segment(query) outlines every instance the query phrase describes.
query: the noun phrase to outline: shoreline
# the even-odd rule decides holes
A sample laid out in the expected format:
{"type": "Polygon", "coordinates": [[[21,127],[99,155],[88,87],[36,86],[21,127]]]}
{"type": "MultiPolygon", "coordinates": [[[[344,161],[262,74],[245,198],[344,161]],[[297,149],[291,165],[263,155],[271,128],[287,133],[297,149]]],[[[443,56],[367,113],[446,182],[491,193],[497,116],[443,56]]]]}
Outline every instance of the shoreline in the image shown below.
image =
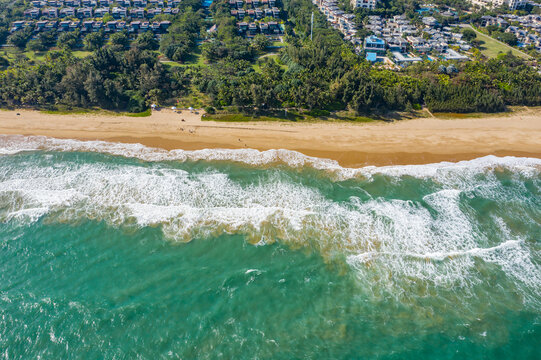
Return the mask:
{"type": "Polygon", "coordinates": [[[202,121],[199,113],[185,111],[174,112],[166,109],[154,112],[148,117],[115,116],[98,114],[70,114],[66,115],[48,114],[32,110],[0,111],[0,134],[11,135],[39,135],[58,138],[84,140],[100,140],[112,142],[139,143],[149,147],[190,150],[219,148],[224,149],[234,149],[251,148],[259,150],[280,149],[294,150],[310,156],[335,160],[343,167],[426,164],[447,161],[453,162],[477,158],[488,155],[528,157],[541,158],[541,115],[536,108],[522,110],[503,116],[498,114],[481,118],[462,118],[456,119],[434,118],[421,118],[396,121],[392,123],[377,122],[369,123],[312,122],[308,123],[280,122],[244,122],[240,123],[208,121],[202,121]]]}

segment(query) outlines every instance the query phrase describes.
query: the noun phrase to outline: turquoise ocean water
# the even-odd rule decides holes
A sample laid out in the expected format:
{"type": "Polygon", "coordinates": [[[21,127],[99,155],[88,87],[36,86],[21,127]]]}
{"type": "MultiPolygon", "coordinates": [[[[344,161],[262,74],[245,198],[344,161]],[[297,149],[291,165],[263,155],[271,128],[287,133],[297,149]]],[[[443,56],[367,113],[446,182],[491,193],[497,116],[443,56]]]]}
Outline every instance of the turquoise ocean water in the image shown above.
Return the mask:
{"type": "Polygon", "coordinates": [[[344,169],[335,163],[284,150],[162,151],[141,146],[32,137],[0,136],[0,359],[130,359],[135,358],[218,359],[541,359],[541,159],[487,157],[459,163],[344,169]]]}

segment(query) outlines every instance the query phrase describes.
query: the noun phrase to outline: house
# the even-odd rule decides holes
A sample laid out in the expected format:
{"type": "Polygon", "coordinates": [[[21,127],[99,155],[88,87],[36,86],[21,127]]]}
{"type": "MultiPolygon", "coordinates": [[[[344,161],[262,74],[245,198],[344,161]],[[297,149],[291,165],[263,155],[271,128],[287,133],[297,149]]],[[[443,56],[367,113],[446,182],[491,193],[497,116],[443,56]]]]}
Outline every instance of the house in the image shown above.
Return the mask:
{"type": "Polygon", "coordinates": [[[95,21],[92,26],[92,31],[94,32],[98,32],[102,29],[103,25],[104,24],[100,21],[95,21]]]}
{"type": "Polygon", "coordinates": [[[131,1],[129,0],[118,0],[116,1],[118,5],[122,7],[127,8],[131,7],[131,1]]]}
{"type": "Polygon", "coordinates": [[[105,24],[105,31],[108,32],[115,32],[117,29],[117,21],[110,21],[105,24]]]}
{"type": "Polygon", "coordinates": [[[91,32],[93,27],[93,21],[85,21],[82,23],[82,27],[81,31],[84,32],[91,32]]]}
{"type": "Polygon", "coordinates": [[[489,15],[485,15],[480,18],[480,23],[482,27],[485,27],[493,24],[495,20],[493,19],[495,18],[489,15]]]}
{"type": "Polygon", "coordinates": [[[392,37],[387,40],[387,44],[391,52],[399,52],[404,53],[407,51],[408,41],[401,37],[392,37]]]}
{"type": "Polygon", "coordinates": [[[61,18],[68,17],[74,17],[75,15],[75,9],[71,7],[67,7],[60,10],[59,15],[61,18]]]}
{"type": "Polygon", "coordinates": [[[74,31],[79,28],[80,24],[80,21],[71,21],[69,27],[69,31],[74,31]]]}
{"type": "Polygon", "coordinates": [[[24,11],[24,16],[27,18],[35,19],[39,18],[41,12],[39,8],[32,8],[24,11]]]}
{"type": "Polygon", "coordinates": [[[141,22],[139,21],[133,21],[130,23],[129,30],[131,32],[138,32],[140,28],[141,24],[141,22]]]}
{"type": "Polygon", "coordinates": [[[161,0],[148,0],[149,7],[150,6],[162,8],[164,7],[164,2],[161,0]]]}
{"type": "Polygon", "coordinates": [[[449,60],[466,61],[470,59],[466,56],[460,54],[454,50],[452,49],[448,49],[447,51],[442,54],[446,60],[449,60]]]}
{"type": "Polygon", "coordinates": [[[58,29],[56,29],[60,32],[66,32],[70,31],[70,21],[61,21],[59,24],[58,29]]]}
{"type": "Polygon", "coordinates": [[[130,12],[130,17],[133,18],[137,18],[141,19],[145,17],[145,10],[142,8],[138,8],[134,9],[131,9],[130,12]]]}
{"type": "Polygon", "coordinates": [[[160,27],[163,32],[166,32],[167,30],[171,25],[171,21],[161,21],[160,23],[160,27]]]}
{"type": "Polygon", "coordinates": [[[133,6],[136,7],[143,8],[147,6],[147,1],[145,0],[133,0],[133,6]]]}
{"type": "Polygon", "coordinates": [[[421,52],[427,52],[431,50],[431,48],[428,44],[426,40],[420,37],[410,36],[408,36],[407,39],[410,44],[414,50],[421,52]]]}
{"type": "Polygon", "coordinates": [[[48,21],[46,25],[45,26],[45,30],[47,31],[51,31],[56,29],[58,24],[58,22],[54,20],[52,21],[48,21]]]}
{"type": "Polygon", "coordinates": [[[402,66],[417,62],[421,62],[422,58],[409,55],[404,55],[400,52],[393,52],[394,59],[397,64],[402,66]]]}
{"type": "Polygon", "coordinates": [[[244,34],[248,29],[248,23],[244,22],[238,22],[237,25],[239,33],[244,34]]]}
{"type": "Polygon", "coordinates": [[[47,5],[48,4],[44,1],[31,1],[30,4],[35,8],[41,8],[47,5]]]}
{"type": "MultiPolygon", "coordinates": [[[[35,31],[37,32],[44,31],[47,23],[49,21],[43,20],[36,22],[36,26],[35,31]]],[[[24,23],[23,21],[22,23],[24,23]]]]}
{"type": "Polygon", "coordinates": [[[97,17],[102,17],[110,13],[110,9],[108,8],[99,8],[94,11],[94,16],[97,17]]]}
{"type": "Polygon", "coordinates": [[[125,18],[127,15],[127,9],[120,7],[113,7],[113,8],[111,12],[113,18],[118,19],[125,18]]]}
{"type": "Polygon", "coordinates": [[[76,11],[76,17],[80,19],[90,18],[93,17],[93,9],[89,7],[85,7],[87,8],[78,8],[76,11]]]}
{"type": "Polygon", "coordinates": [[[149,30],[150,30],[150,23],[148,21],[145,21],[141,22],[141,25],[139,31],[141,32],[145,32],[149,30]]]}
{"type": "Polygon", "coordinates": [[[107,7],[109,6],[114,2],[111,0],[98,0],[98,2],[99,6],[103,7],[107,7]]]}
{"type": "Polygon", "coordinates": [[[68,7],[72,7],[76,8],[81,6],[81,1],[79,0],[65,0],[64,3],[64,5],[68,7]]]}
{"type": "Polygon", "coordinates": [[[364,48],[366,52],[373,52],[378,54],[382,54],[384,53],[386,49],[386,45],[385,41],[373,35],[366,37],[364,43],[364,48]]]}
{"type": "Polygon", "coordinates": [[[258,28],[257,24],[253,23],[249,23],[251,24],[248,24],[247,36],[255,36],[257,33],[258,28]]]}
{"type": "Polygon", "coordinates": [[[423,17],[422,20],[423,24],[430,27],[434,27],[438,26],[438,22],[437,21],[434,17],[430,16],[428,17],[423,17]]]}
{"type": "Polygon", "coordinates": [[[162,9],[158,8],[152,8],[147,10],[147,17],[151,18],[155,16],[160,15],[162,13],[162,9]]]}
{"type": "Polygon", "coordinates": [[[269,23],[268,21],[269,30],[271,33],[276,34],[280,34],[282,33],[282,29],[279,24],[275,21],[270,21],[269,23]]]}
{"type": "Polygon", "coordinates": [[[44,8],[46,9],[42,9],[41,12],[43,17],[53,18],[57,18],[58,16],[58,10],[55,8],[44,8]]]}
{"type": "Polygon", "coordinates": [[[84,7],[92,7],[92,8],[97,6],[97,1],[95,0],[82,0],[81,2],[84,7]]]}

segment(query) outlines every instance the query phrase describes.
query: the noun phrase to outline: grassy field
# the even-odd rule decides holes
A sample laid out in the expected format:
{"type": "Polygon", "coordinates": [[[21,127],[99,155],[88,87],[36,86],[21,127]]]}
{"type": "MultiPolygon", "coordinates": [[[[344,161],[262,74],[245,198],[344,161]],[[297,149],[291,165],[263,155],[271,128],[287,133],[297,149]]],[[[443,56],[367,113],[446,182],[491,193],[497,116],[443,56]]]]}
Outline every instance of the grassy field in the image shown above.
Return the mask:
{"type": "Polygon", "coordinates": [[[193,54],[190,55],[187,60],[181,63],[174,61],[169,60],[161,61],[162,64],[173,67],[177,67],[198,66],[207,66],[202,55],[201,54],[201,48],[197,47],[193,54]]]}
{"type": "Polygon", "coordinates": [[[481,118],[485,118],[489,117],[493,118],[498,117],[506,117],[515,114],[525,112],[534,112],[538,113],[541,112],[541,107],[512,106],[509,106],[507,111],[495,113],[436,113],[432,114],[437,118],[444,119],[458,119],[481,118]]]}
{"type": "Polygon", "coordinates": [[[85,58],[92,54],[92,52],[88,51],[78,50],[76,51],[72,51],[72,53],[75,57],[80,58],[85,58]]]}
{"type": "MultiPolygon", "coordinates": [[[[35,51],[24,51],[14,47],[6,48],[0,50],[0,55],[5,56],[8,60],[12,61],[16,60],[20,56],[24,56],[33,61],[38,62],[44,62],[48,51],[39,52],[35,51]]],[[[72,52],[73,55],[78,58],[85,58],[92,53],[88,51],[77,50],[72,52]]]]}
{"type": "Polygon", "coordinates": [[[119,112],[115,111],[111,111],[100,109],[92,109],[76,108],[74,109],[70,109],[48,110],[41,110],[40,112],[47,114],[56,115],[82,115],[86,114],[99,115],[117,116],[140,117],[147,117],[151,115],[151,109],[147,109],[147,110],[140,113],[119,112]]]}
{"type": "Polygon", "coordinates": [[[475,31],[477,35],[477,39],[484,41],[484,43],[481,48],[481,53],[486,56],[490,58],[495,58],[500,53],[506,53],[510,51],[516,56],[526,59],[532,58],[523,52],[516,49],[491,37],[487,35],[482,33],[473,27],[468,27],[475,31]]]}
{"type": "Polygon", "coordinates": [[[261,66],[262,62],[267,61],[270,59],[274,60],[284,71],[287,71],[288,67],[287,65],[283,64],[280,60],[280,54],[277,54],[272,53],[261,56],[252,65],[252,66],[255,72],[261,73],[261,66]]]}
{"type": "Polygon", "coordinates": [[[249,122],[270,121],[295,122],[303,119],[303,117],[299,116],[282,117],[257,115],[233,114],[207,114],[201,119],[209,121],[232,122],[249,122]]]}

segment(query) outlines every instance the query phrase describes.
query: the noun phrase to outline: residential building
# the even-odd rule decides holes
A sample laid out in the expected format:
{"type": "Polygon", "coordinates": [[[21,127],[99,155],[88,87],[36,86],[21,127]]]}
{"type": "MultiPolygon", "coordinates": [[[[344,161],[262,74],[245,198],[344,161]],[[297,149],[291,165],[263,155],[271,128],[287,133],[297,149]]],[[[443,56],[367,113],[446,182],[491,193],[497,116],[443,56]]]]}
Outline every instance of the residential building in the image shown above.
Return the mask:
{"type": "Polygon", "coordinates": [[[377,1],[378,0],[351,0],[351,6],[354,8],[360,8],[373,9],[376,7],[377,1]]]}
{"type": "Polygon", "coordinates": [[[364,43],[364,48],[367,53],[372,52],[377,54],[381,54],[385,53],[386,49],[386,44],[384,40],[377,37],[373,35],[366,37],[364,43]]]}
{"type": "Polygon", "coordinates": [[[493,8],[497,7],[506,6],[513,10],[526,6],[527,0],[471,0],[470,2],[474,5],[485,7],[493,8]]]}

